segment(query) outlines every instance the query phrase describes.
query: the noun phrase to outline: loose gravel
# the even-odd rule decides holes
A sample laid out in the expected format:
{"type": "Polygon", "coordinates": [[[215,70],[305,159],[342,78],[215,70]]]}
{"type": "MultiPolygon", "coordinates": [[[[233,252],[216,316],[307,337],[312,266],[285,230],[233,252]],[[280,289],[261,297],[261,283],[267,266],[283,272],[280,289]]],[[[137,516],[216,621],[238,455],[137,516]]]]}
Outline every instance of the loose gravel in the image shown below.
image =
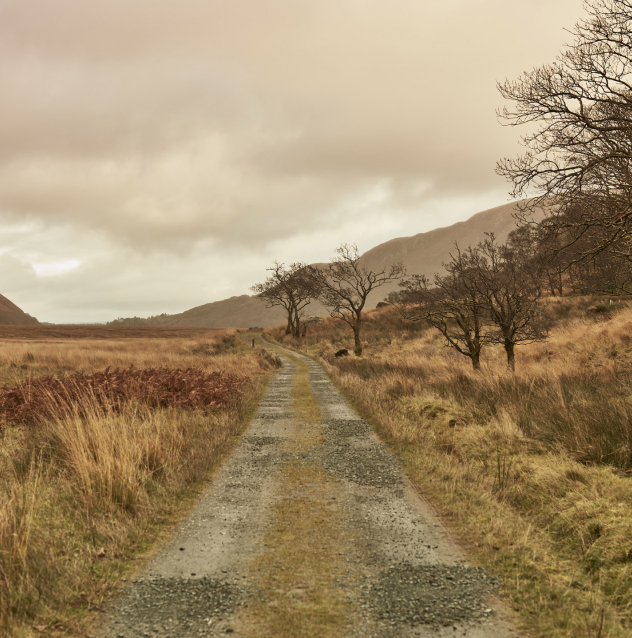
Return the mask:
{"type": "Polygon", "coordinates": [[[243,604],[246,598],[244,589],[215,579],[204,578],[197,580],[177,578],[161,578],[148,580],[143,578],[136,581],[130,593],[118,607],[118,616],[114,622],[112,628],[118,638],[157,636],[161,638],[183,638],[191,636],[210,635],[218,631],[232,633],[233,631],[226,619],[236,607],[243,604]]]}
{"type": "Polygon", "coordinates": [[[326,422],[325,430],[327,441],[322,447],[323,459],[323,465],[338,477],[351,481],[359,485],[380,488],[404,488],[400,469],[380,442],[371,438],[371,430],[369,425],[361,419],[349,420],[334,419],[326,422]]]}
{"type": "Polygon", "coordinates": [[[472,621],[490,618],[493,611],[485,600],[492,593],[497,580],[478,567],[434,565],[433,566],[404,564],[392,566],[386,571],[380,574],[376,583],[370,585],[364,597],[364,604],[377,618],[395,623],[412,625],[427,624],[452,625],[457,622],[472,621]]]}

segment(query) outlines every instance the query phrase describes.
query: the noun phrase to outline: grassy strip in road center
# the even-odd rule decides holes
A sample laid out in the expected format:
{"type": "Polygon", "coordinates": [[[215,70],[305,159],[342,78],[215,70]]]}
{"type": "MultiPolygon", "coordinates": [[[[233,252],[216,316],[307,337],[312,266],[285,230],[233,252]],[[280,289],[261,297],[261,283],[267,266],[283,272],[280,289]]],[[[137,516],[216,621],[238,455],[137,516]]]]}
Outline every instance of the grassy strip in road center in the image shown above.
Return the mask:
{"type": "Polygon", "coordinates": [[[309,368],[307,364],[301,360],[295,357],[291,357],[294,362],[297,366],[297,370],[295,374],[291,395],[293,400],[293,406],[295,418],[303,423],[316,424],[319,422],[321,417],[319,405],[312,393],[309,383],[309,368]]]}
{"type": "Polygon", "coordinates": [[[337,481],[318,463],[317,446],[323,441],[319,406],[309,387],[309,368],[302,360],[283,352],[283,356],[290,358],[297,364],[292,391],[294,418],[286,451],[296,459],[279,469],[279,497],[272,506],[271,522],[264,539],[263,549],[250,565],[257,598],[249,603],[241,619],[243,629],[250,636],[274,636],[278,638],[308,638],[314,636],[342,636],[350,622],[350,606],[342,585],[351,577],[345,558],[351,554],[356,539],[346,526],[340,502],[333,497],[338,491],[337,481]]]}
{"type": "Polygon", "coordinates": [[[280,473],[279,489],[283,495],[272,507],[271,524],[265,536],[263,550],[253,561],[250,567],[254,575],[253,582],[258,597],[249,603],[242,620],[246,634],[250,636],[274,636],[278,638],[310,638],[314,636],[327,636],[333,638],[343,635],[349,620],[348,602],[340,585],[347,577],[347,567],[340,555],[347,555],[352,547],[351,535],[344,525],[339,504],[330,495],[336,491],[335,483],[323,468],[304,466],[297,462],[284,467],[280,473]]]}

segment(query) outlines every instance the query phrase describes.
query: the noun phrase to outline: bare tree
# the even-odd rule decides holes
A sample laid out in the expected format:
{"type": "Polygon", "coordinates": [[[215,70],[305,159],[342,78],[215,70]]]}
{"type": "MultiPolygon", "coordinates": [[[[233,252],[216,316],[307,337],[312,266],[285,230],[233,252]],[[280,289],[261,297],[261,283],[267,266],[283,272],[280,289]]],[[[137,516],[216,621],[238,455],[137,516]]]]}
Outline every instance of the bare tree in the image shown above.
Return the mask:
{"type": "Polygon", "coordinates": [[[515,370],[515,345],[522,343],[532,343],[546,338],[546,331],[540,321],[540,311],[538,303],[542,295],[542,273],[539,264],[528,244],[519,237],[505,245],[498,244],[493,233],[488,233],[485,241],[479,243],[474,249],[469,248],[471,270],[470,277],[485,305],[491,321],[497,328],[497,334],[490,334],[491,340],[502,344],[506,352],[509,370],[515,370]]]}
{"type": "Polygon", "coordinates": [[[574,248],[573,261],[594,257],[610,247],[610,253],[628,261],[632,260],[632,63],[632,0],[584,0],[588,17],[576,24],[572,33],[575,41],[551,63],[523,74],[518,80],[499,83],[499,90],[504,98],[513,102],[512,110],[505,108],[499,114],[506,125],[513,126],[538,124],[538,128],[521,139],[527,151],[516,159],[504,159],[497,165],[497,172],[512,181],[514,197],[525,197],[535,193],[536,197],[522,203],[523,219],[535,208],[545,206],[548,212],[542,227],[555,234],[563,230],[565,246],[574,248]]]}
{"type": "Polygon", "coordinates": [[[569,279],[568,270],[572,260],[561,233],[552,234],[542,229],[540,225],[523,224],[508,234],[507,247],[514,251],[518,251],[526,259],[524,267],[529,268],[531,273],[539,273],[542,278],[543,289],[547,289],[552,296],[564,296],[564,283],[569,279]]]}
{"type": "Polygon", "coordinates": [[[435,275],[432,289],[425,276],[415,276],[401,284],[404,290],[389,297],[389,301],[396,304],[403,315],[414,321],[425,321],[440,331],[450,346],[471,359],[474,369],[480,369],[480,352],[485,343],[501,343],[505,348],[509,370],[515,370],[515,345],[522,343],[529,343],[546,338],[546,331],[541,322],[538,302],[542,294],[543,266],[531,228],[523,228],[511,234],[506,245],[498,244],[493,234],[488,232],[486,240],[462,252],[456,245],[456,253],[451,255],[451,261],[443,264],[447,271],[447,275],[435,275]]]}
{"type": "Polygon", "coordinates": [[[396,306],[403,316],[412,321],[423,321],[440,331],[445,338],[448,345],[463,355],[469,357],[475,370],[479,370],[481,349],[488,340],[487,331],[489,320],[484,298],[481,294],[475,278],[476,270],[472,261],[478,258],[472,250],[462,253],[456,245],[456,254],[451,255],[451,261],[443,264],[449,274],[434,276],[434,287],[430,287],[428,279],[423,275],[413,275],[412,278],[401,283],[402,291],[389,295],[388,301],[396,306]]]}
{"type": "Polygon", "coordinates": [[[311,275],[310,269],[304,263],[299,263],[290,265],[289,287],[290,287],[294,314],[293,329],[293,336],[298,337],[305,336],[306,332],[306,326],[301,327],[304,316],[304,310],[318,295],[319,291],[318,284],[311,275]]]}
{"type": "Polygon", "coordinates": [[[575,234],[570,218],[575,214],[571,207],[562,215],[557,216],[554,227],[549,218],[537,225],[526,224],[509,236],[515,236],[520,233],[532,241],[535,249],[534,259],[539,262],[537,266],[542,269],[545,283],[552,295],[563,296],[565,289],[570,292],[585,294],[632,295],[632,261],[626,254],[629,250],[628,244],[632,238],[621,237],[615,241],[605,241],[604,230],[596,225],[584,230],[581,234],[575,234]],[[564,219],[564,227],[560,222],[564,219]]]}
{"type": "Polygon", "coordinates": [[[386,283],[400,279],[405,273],[404,266],[400,263],[394,264],[390,268],[378,271],[370,270],[361,264],[357,246],[344,244],[336,249],[336,255],[326,267],[309,267],[311,276],[319,292],[318,297],[323,304],[329,309],[331,316],[346,322],[354,332],[354,351],[357,357],[362,354],[361,334],[362,314],[366,304],[367,298],[372,291],[386,283]]]}
{"type": "Polygon", "coordinates": [[[568,270],[568,279],[569,287],[574,293],[583,294],[628,295],[632,294],[632,261],[625,258],[610,249],[607,249],[598,253],[587,256],[581,260],[574,262],[568,270]]]}
{"type": "Polygon", "coordinates": [[[291,334],[296,337],[300,336],[300,323],[304,308],[314,299],[317,293],[315,282],[309,274],[307,265],[299,262],[291,264],[288,268],[276,261],[273,266],[266,270],[271,273],[264,282],[256,284],[250,288],[257,296],[265,302],[267,307],[282,306],[287,314],[286,334],[291,334]]]}
{"type": "Polygon", "coordinates": [[[546,286],[552,296],[564,297],[565,283],[570,283],[570,268],[573,258],[569,251],[565,241],[564,236],[561,232],[551,233],[545,232],[538,226],[534,229],[528,224],[528,231],[535,245],[535,249],[541,263],[546,286]]]}

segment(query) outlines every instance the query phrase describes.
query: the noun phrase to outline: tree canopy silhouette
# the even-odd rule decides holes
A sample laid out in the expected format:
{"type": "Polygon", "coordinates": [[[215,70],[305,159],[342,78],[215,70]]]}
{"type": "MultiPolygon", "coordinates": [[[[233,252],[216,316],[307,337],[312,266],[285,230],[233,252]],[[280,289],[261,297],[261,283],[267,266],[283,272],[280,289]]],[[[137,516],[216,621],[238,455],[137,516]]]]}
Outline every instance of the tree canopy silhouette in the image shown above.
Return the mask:
{"type": "Polygon", "coordinates": [[[525,73],[516,80],[507,80],[498,85],[503,97],[514,104],[511,108],[505,107],[499,114],[504,124],[510,126],[537,125],[521,139],[526,150],[519,158],[500,160],[496,170],[513,184],[512,195],[517,198],[535,196],[521,204],[524,219],[537,208],[544,207],[547,212],[540,231],[555,235],[563,231],[564,247],[573,251],[573,261],[589,258],[606,251],[619,258],[632,259],[632,0],[584,0],[588,16],[576,24],[571,33],[575,39],[553,62],[525,73]]]}
{"type": "Polygon", "coordinates": [[[291,334],[297,338],[301,335],[301,320],[304,308],[316,297],[318,291],[314,279],[310,276],[310,272],[306,264],[299,262],[294,263],[287,267],[279,262],[274,262],[273,266],[266,270],[270,273],[265,282],[256,284],[250,288],[257,296],[265,302],[268,307],[280,306],[285,309],[287,316],[286,334],[291,334]]]}

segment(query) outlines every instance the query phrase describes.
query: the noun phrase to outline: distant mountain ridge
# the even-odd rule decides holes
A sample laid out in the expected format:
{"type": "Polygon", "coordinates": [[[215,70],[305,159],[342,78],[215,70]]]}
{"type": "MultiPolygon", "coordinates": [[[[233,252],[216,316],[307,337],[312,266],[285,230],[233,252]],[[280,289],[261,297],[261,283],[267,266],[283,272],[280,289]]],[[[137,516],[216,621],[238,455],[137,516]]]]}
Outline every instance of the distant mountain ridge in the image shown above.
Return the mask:
{"type": "Polygon", "coordinates": [[[171,315],[163,314],[145,319],[136,317],[130,318],[122,318],[108,323],[107,325],[156,326],[208,327],[220,328],[227,327],[247,328],[252,327],[270,327],[278,325],[287,320],[283,309],[275,308],[266,308],[264,303],[254,296],[242,295],[231,297],[227,299],[202,305],[180,313],[171,315]]]}
{"type": "Polygon", "coordinates": [[[21,310],[18,306],[2,295],[0,295],[0,325],[36,325],[40,322],[35,318],[21,310]]]}
{"type": "MultiPolygon", "coordinates": [[[[499,241],[504,242],[510,232],[516,228],[516,221],[512,215],[517,209],[517,201],[477,213],[465,221],[412,236],[392,239],[376,246],[362,255],[361,260],[370,269],[379,270],[399,261],[404,263],[409,274],[424,274],[431,278],[437,272],[445,272],[442,263],[448,260],[456,242],[463,248],[483,240],[486,232],[493,232],[499,241]]],[[[272,327],[286,322],[287,318],[282,308],[266,308],[264,302],[253,296],[241,295],[199,306],[178,314],[157,316],[146,319],[121,319],[109,325],[162,325],[167,326],[244,328],[255,327],[272,327]]],[[[390,292],[399,288],[396,283],[378,288],[369,298],[367,307],[372,308],[390,292]]],[[[327,310],[319,303],[312,303],[306,309],[306,315],[326,316],[327,310]]],[[[258,279],[263,279],[266,273],[262,273],[258,279]]]]}

